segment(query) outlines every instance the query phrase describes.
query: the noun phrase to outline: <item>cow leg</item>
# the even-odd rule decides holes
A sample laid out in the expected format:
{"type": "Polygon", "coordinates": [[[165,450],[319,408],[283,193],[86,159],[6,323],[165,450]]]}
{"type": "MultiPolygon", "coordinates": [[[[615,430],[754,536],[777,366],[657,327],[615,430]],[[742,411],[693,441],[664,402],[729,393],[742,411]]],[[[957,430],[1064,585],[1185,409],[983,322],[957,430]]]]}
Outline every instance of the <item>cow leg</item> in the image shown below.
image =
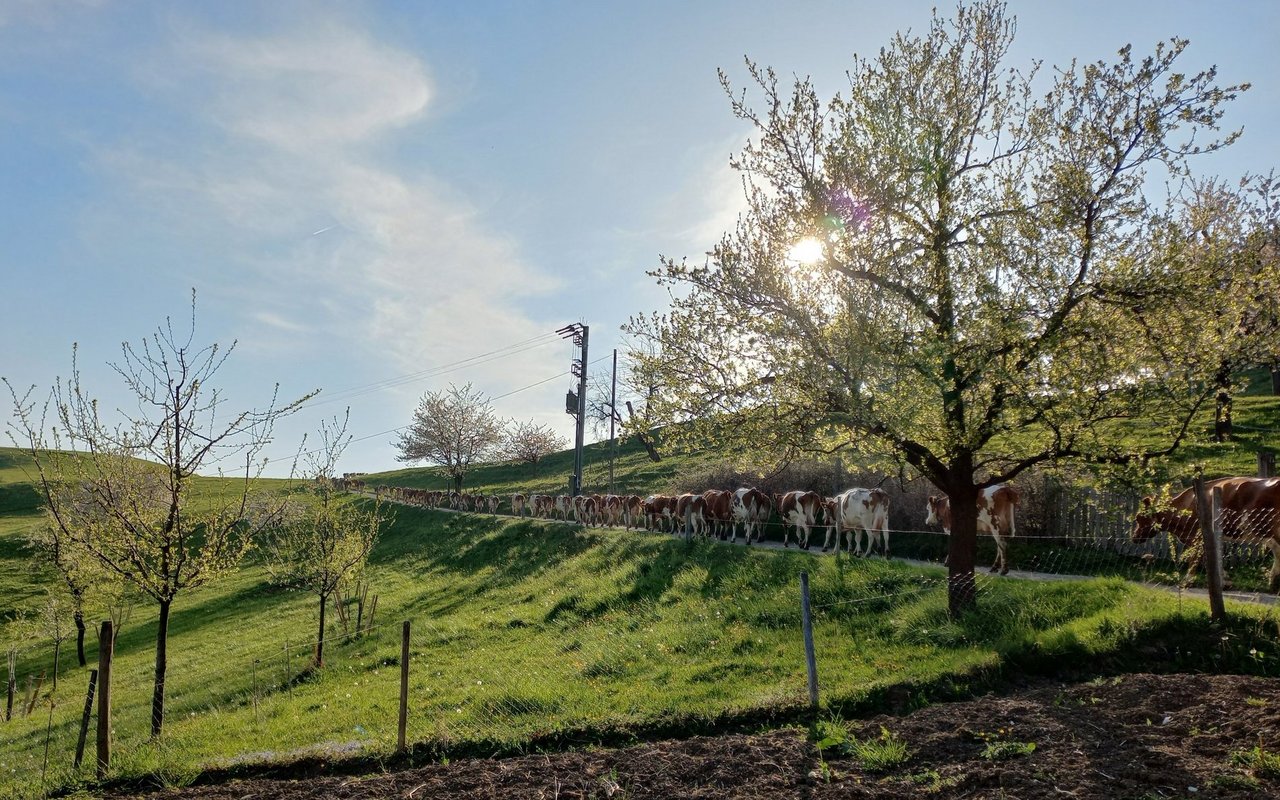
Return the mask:
{"type": "Polygon", "coordinates": [[[1269,590],[1274,593],[1280,590],[1280,539],[1272,537],[1264,540],[1264,546],[1272,553],[1273,559],[1273,563],[1268,574],[1268,582],[1269,590]]]}
{"type": "Polygon", "coordinates": [[[887,527],[880,530],[880,537],[882,542],[883,550],[882,549],[883,556],[887,561],[890,557],[889,534],[887,527]]]}
{"type": "Polygon", "coordinates": [[[996,562],[991,569],[992,574],[997,572],[997,565],[999,568],[999,574],[1006,576],[1009,570],[1007,562],[1007,552],[1006,554],[1007,540],[998,534],[993,534],[996,544],[997,551],[996,562]]]}

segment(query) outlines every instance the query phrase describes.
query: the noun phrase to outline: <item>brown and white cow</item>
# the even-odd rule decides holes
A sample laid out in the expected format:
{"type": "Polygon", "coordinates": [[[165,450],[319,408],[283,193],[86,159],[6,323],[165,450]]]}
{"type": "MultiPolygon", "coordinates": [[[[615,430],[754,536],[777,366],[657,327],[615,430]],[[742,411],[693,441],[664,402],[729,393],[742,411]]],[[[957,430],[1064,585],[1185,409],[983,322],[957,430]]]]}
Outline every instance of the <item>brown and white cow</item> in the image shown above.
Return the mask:
{"type": "Polygon", "coordinates": [[[888,523],[889,499],[887,493],[880,489],[851,488],[835,497],[831,514],[826,520],[829,528],[822,552],[827,552],[831,543],[831,534],[835,533],[835,550],[840,551],[840,535],[843,531],[847,536],[847,551],[852,554],[869,556],[876,542],[882,542],[882,553],[886,559],[890,556],[888,523]],[[865,532],[867,544],[864,554],[861,542],[865,532]]]}
{"type": "Polygon", "coordinates": [[[554,517],[562,520],[567,521],[574,507],[574,498],[566,495],[557,495],[554,499],[554,517]]]}
{"type": "Polygon", "coordinates": [[[703,515],[709,535],[723,539],[727,533],[733,529],[733,515],[732,510],[733,496],[731,492],[723,490],[708,490],[702,493],[703,505],[703,515]]]}
{"type": "Polygon", "coordinates": [[[620,498],[623,505],[623,517],[625,528],[629,530],[634,527],[640,527],[644,516],[643,499],[637,495],[627,495],[620,498]]]}
{"type": "Polygon", "coordinates": [[[489,514],[496,514],[500,506],[500,498],[494,494],[486,498],[487,510],[489,514]]]}
{"type": "MultiPolygon", "coordinates": [[[[1274,561],[1267,575],[1271,591],[1280,590],[1280,478],[1228,477],[1205,482],[1207,493],[1218,487],[1222,495],[1222,534],[1224,539],[1258,541],[1271,552],[1274,561]]],[[[1194,487],[1185,489],[1166,504],[1158,506],[1152,497],[1144,497],[1135,520],[1132,539],[1136,544],[1151,539],[1158,530],[1173,534],[1185,546],[1202,540],[1194,487]]],[[[1191,563],[1186,580],[1192,579],[1198,566],[1198,560],[1191,563]]]]}
{"type": "Polygon", "coordinates": [[[760,534],[772,513],[773,505],[768,496],[757,489],[744,487],[735,491],[733,496],[732,511],[735,523],[732,528],[732,542],[736,542],[737,529],[736,523],[742,523],[747,546],[754,540],[759,542],[760,534]]]}
{"type": "Polygon", "coordinates": [[[519,517],[523,517],[527,498],[523,493],[512,493],[511,500],[512,514],[519,517]]]}
{"type": "Polygon", "coordinates": [[[534,517],[549,519],[554,515],[554,508],[555,498],[548,495],[536,494],[531,497],[532,512],[534,517]]]}
{"type": "Polygon", "coordinates": [[[802,549],[809,549],[810,530],[815,524],[824,499],[813,491],[791,491],[777,498],[776,505],[783,523],[784,547],[788,547],[789,526],[796,529],[797,544],[802,549]]]}
{"type": "MultiPolygon", "coordinates": [[[[993,535],[997,549],[996,560],[990,571],[1006,575],[1009,570],[1007,559],[1007,539],[1016,535],[1015,511],[1021,496],[1015,487],[1005,484],[997,484],[981,490],[977,500],[978,509],[977,532],[993,535]]],[[[950,535],[952,526],[950,505],[948,497],[929,495],[928,500],[926,525],[939,525],[946,535],[950,535]]]]}
{"type": "Polygon", "coordinates": [[[617,527],[622,520],[624,512],[624,498],[617,495],[610,494],[603,496],[599,512],[601,525],[612,527],[617,527]]]}
{"type": "Polygon", "coordinates": [[[676,498],[675,518],[681,526],[681,532],[688,536],[702,533],[704,524],[704,516],[703,511],[705,502],[701,494],[685,493],[676,498]]]}
{"type": "Polygon", "coordinates": [[[642,502],[643,511],[649,529],[670,532],[675,518],[677,498],[667,495],[651,495],[642,502]]]}

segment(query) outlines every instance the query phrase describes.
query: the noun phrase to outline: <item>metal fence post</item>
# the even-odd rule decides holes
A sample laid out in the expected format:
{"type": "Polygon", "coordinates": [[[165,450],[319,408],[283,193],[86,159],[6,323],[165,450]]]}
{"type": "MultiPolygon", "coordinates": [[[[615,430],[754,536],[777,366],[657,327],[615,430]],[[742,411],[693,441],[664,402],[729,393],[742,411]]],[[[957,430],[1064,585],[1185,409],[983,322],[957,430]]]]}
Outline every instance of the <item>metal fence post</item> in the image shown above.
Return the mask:
{"type": "Polygon", "coordinates": [[[805,649],[809,695],[811,707],[815,709],[819,708],[819,698],[816,665],[816,660],[813,637],[808,578],[807,572],[800,572],[802,625],[805,649]]]}

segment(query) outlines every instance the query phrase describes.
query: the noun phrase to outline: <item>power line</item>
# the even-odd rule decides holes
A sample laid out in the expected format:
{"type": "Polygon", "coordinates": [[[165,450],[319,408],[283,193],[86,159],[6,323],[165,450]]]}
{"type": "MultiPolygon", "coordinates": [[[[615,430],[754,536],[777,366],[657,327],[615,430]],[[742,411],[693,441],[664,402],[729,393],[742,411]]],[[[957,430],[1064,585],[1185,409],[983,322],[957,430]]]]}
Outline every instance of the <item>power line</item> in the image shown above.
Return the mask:
{"type": "MultiPolygon", "coordinates": [[[[489,399],[490,402],[522,392],[561,378],[571,373],[569,371],[565,371],[489,399]]],[[[411,425],[404,425],[389,430],[350,439],[347,444],[364,441],[399,432],[406,430],[411,425]]],[[[316,454],[322,450],[316,449],[309,451],[304,451],[297,454],[297,456],[316,454]]],[[[609,355],[588,363],[595,364],[607,359],[609,355]]],[[[284,459],[269,459],[269,461],[280,461],[284,459]]]]}
{"type": "Polygon", "coordinates": [[[420,371],[344,389],[306,404],[308,407],[349,400],[357,397],[490,362],[531,351],[559,341],[555,334],[541,334],[541,335],[473,356],[420,371]]]}

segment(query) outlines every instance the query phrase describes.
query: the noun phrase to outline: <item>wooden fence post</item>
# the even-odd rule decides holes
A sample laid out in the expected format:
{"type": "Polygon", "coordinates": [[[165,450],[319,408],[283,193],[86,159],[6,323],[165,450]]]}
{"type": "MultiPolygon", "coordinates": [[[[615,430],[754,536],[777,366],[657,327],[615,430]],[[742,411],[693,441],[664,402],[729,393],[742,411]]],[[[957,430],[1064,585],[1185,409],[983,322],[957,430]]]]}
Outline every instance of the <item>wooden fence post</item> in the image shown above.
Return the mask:
{"type": "Polygon", "coordinates": [[[1261,449],[1256,455],[1257,461],[1257,477],[1264,478],[1270,478],[1274,476],[1275,472],[1275,462],[1276,458],[1275,453],[1261,449]]]}
{"type": "Polygon", "coordinates": [[[1203,539],[1203,556],[1212,622],[1221,623],[1225,621],[1225,609],[1223,597],[1221,530],[1220,510],[1221,506],[1221,487],[1215,487],[1211,497],[1206,493],[1203,478],[1196,476],[1195,487],[1197,499],[1197,513],[1199,517],[1203,539]]]}
{"type": "Polygon", "coordinates": [[[816,658],[813,638],[808,577],[807,572],[800,572],[802,625],[807,669],[808,688],[811,707],[815,709],[819,708],[819,698],[816,665],[816,658]]]}
{"type": "Polygon", "coordinates": [[[101,623],[99,646],[99,660],[98,673],[99,677],[97,735],[97,765],[96,776],[100,780],[106,777],[110,764],[111,734],[111,667],[114,645],[113,625],[109,619],[101,623]]]}
{"type": "Polygon", "coordinates": [[[92,713],[98,670],[93,668],[90,672],[88,687],[82,717],[79,736],[73,766],[78,770],[82,762],[87,736],[89,723],[92,713]]]}
{"type": "Polygon", "coordinates": [[[7,695],[5,719],[7,721],[11,720],[13,703],[16,690],[16,649],[10,648],[7,654],[7,666],[8,670],[7,687],[7,695]]]}
{"type": "Polygon", "coordinates": [[[397,752],[402,753],[406,752],[407,715],[409,680],[410,632],[410,620],[405,620],[403,624],[402,635],[399,708],[397,742],[397,752]]]}

